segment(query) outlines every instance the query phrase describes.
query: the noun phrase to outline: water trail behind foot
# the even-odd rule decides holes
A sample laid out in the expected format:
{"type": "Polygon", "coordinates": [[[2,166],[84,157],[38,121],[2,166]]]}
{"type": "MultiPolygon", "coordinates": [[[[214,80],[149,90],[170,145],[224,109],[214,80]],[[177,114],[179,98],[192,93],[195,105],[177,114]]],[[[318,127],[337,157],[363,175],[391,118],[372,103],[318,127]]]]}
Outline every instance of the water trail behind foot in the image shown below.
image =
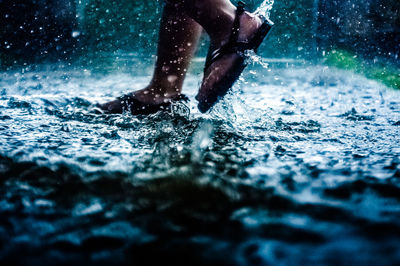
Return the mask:
{"type": "Polygon", "coordinates": [[[265,62],[264,62],[263,58],[255,53],[254,50],[247,50],[246,52],[245,50],[246,64],[258,64],[264,68],[264,69],[268,69],[269,68],[269,64],[265,62]]]}
{"type": "MultiPolygon", "coordinates": [[[[272,10],[274,4],[274,0],[264,0],[254,13],[255,15],[259,15],[263,16],[267,19],[269,19],[271,10],[272,10]]],[[[254,51],[246,51],[245,55],[247,59],[247,63],[260,64],[263,68],[267,69],[268,68],[268,64],[264,62],[263,63],[262,57],[258,56],[254,51]]]]}
{"type": "Polygon", "coordinates": [[[274,0],[264,0],[260,6],[258,7],[254,13],[257,15],[261,15],[268,19],[269,19],[271,10],[272,10],[274,4],[274,0]]]}

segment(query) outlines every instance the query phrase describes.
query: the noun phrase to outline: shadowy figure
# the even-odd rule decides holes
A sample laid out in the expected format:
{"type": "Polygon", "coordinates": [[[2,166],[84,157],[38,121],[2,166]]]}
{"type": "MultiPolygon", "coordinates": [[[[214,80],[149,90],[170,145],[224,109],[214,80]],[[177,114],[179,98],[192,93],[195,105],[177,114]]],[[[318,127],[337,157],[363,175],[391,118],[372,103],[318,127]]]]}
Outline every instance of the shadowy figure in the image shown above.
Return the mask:
{"type": "Polygon", "coordinates": [[[121,113],[128,110],[133,114],[151,114],[168,107],[172,102],[186,99],[181,93],[184,80],[203,28],[207,32],[211,41],[201,86],[196,97],[199,103],[198,107],[201,112],[206,112],[217,102],[219,98],[223,97],[238,78],[246,65],[244,51],[249,50],[256,51],[259,46],[269,31],[273,23],[262,16],[252,14],[246,11],[244,3],[240,1],[236,8],[229,0],[168,0],[164,9],[160,29],[156,64],[152,79],[147,87],[120,97],[113,101],[98,105],[103,111],[111,113],[121,113]]]}

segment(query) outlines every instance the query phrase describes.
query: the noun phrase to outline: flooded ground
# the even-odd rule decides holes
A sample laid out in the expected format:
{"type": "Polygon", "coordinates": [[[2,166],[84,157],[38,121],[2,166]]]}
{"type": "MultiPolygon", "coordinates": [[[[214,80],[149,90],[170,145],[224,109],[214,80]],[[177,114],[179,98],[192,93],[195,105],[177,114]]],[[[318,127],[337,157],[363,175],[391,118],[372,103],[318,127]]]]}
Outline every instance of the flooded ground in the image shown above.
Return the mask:
{"type": "Polygon", "coordinates": [[[138,75],[118,72],[97,73],[86,70],[61,69],[53,66],[25,73],[9,71],[0,73],[0,262],[24,265],[82,264],[161,263],[169,261],[191,265],[240,265],[335,264],[390,265],[400,263],[400,144],[400,92],[388,89],[378,83],[352,73],[319,66],[299,66],[283,67],[276,64],[268,70],[255,66],[251,67],[232,92],[208,114],[199,114],[194,98],[201,76],[194,73],[188,77],[184,91],[192,102],[174,105],[172,111],[144,117],[133,117],[129,115],[104,115],[93,109],[92,104],[106,101],[129,91],[142,88],[150,80],[148,73],[138,75]]]}

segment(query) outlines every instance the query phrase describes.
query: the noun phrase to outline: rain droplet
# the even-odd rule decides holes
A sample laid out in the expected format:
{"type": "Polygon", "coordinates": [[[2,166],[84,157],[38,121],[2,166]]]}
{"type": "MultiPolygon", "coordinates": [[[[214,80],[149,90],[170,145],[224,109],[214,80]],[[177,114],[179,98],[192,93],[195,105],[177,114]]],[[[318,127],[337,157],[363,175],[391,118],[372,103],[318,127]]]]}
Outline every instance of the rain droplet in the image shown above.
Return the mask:
{"type": "Polygon", "coordinates": [[[75,38],[79,36],[80,36],[80,32],[78,31],[73,31],[71,35],[72,35],[73,38],[75,38]]]}

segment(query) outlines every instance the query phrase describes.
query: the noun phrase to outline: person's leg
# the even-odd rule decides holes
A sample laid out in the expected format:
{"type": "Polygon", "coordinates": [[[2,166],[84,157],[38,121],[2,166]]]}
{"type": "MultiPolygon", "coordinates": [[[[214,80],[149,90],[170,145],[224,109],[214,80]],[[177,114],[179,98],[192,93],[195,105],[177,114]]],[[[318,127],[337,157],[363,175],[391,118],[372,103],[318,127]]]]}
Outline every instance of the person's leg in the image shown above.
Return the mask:
{"type": "MultiPolygon", "coordinates": [[[[200,25],[194,20],[185,14],[179,5],[169,3],[164,8],[163,14],[160,27],[157,57],[155,68],[151,82],[146,88],[133,92],[134,96],[143,103],[158,104],[177,96],[181,93],[182,87],[189,65],[191,59],[196,49],[197,45],[202,29],[200,25]]],[[[115,113],[121,113],[125,107],[119,99],[100,105],[100,108],[115,113]]]]}
{"type": "MultiPolygon", "coordinates": [[[[175,0],[183,7],[186,13],[200,24],[206,31],[210,37],[211,43],[211,50],[220,47],[228,42],[231,34],[236,13],[236,7],[228,0],[175,0]]],[[[202,112],[215,102],[216,95],[221,94],[217,85],[220,80],[229,75],[231,75],[235,68],[238,68],[238,64],[240,56],[234,53],[225,56],[215,62],[205,71],[201,87],[196,98],[199,102],[199,106],[204,105],[202,112]],[[208,100],[211,104],[207,103],[208,100]]],[[[252,38],[261,26],[262,22],[260,18],[247,12],[240,17],[239,41],[246,41],[252,38]]]]}
{"type": "Polygon", "coordinates": [[[229,0],[175,0],[178,4],[185,12],[189,16],[199,23],[206,31],[210,37],[211,45],[221,46],[229,37],[235,16],[235,12],[236,8],[229,0]]]}
{"type": "MultiPolygon", "coordinates": [[[[157,55],[157,59],[152,80],[147,88],[143,89],[143,94],[147,95],[140,98],[146,102],[151,102],[153,98],[171,98],[181,93],[183,84],[191,59],[196,49],[197,45],[202,29],[198,23],[184,13],[179,7],[172,4],[167,4],[164,9],[163,17],[160,26],[159,41],[157,55]]],[[[156,99],[154,103],[160,102],[156,99]]]]}
{"type": "MultiPolygon", "coordinates": [[[[220,47],[228,42],[231,34],[236,13],[236,7],[228,0],[184,0],[187,6],[187,13],[203,27],[209,35],[211,40],[211,50],[220,47]]],[[[218,84],[224,77],[231,75],[235,68],[240,68],[240,56],[236,54],[229,54],[216,61],[205,71],[202,83],[196,98],[199,102],[199,108],[205,111],[216,101],[216,95],[220,95],[218,84]]],[[[251,39],[261,26],[262,22],[258,16],[245,12],[240,18],[240,24],[238,41],[246,41],[251,39]]]]}
{"type": "MultiPolygon", "coordinates": [[[[232,31],[236,8],[229,0],[168,0],[169,4],[165,10],[160,31],[159,54],[153,79],[149,86],[141,90],[133,92],[134,98],[143,103],[155,105],[170,101],[175,95],[179,95],[190,59],[193,54],[194,46],[187,46],[188,42],[192,44],[197,43],[201,30],[199,24],[207,31],[211,40],[211,49],[220,47],[228,42],[232,31]]],[[[199,102],[199,108],[202,104],[201,111],[206,111],[215,101],[216,95],[222,95],[219,91],[218,82],[232,74],[241,58],[238,54],[233,53],[224,56],[215,62],[205,71],[202,83],[196,98],[199,102]]],[[[239,41],[245,41],[251,39],[258,30],[262,23],[259,17],[246,12],[240,18],[239,41]]],[[[105,104],[101,108],[111,111],[122,110],[121,99],[105,104]]]]}

